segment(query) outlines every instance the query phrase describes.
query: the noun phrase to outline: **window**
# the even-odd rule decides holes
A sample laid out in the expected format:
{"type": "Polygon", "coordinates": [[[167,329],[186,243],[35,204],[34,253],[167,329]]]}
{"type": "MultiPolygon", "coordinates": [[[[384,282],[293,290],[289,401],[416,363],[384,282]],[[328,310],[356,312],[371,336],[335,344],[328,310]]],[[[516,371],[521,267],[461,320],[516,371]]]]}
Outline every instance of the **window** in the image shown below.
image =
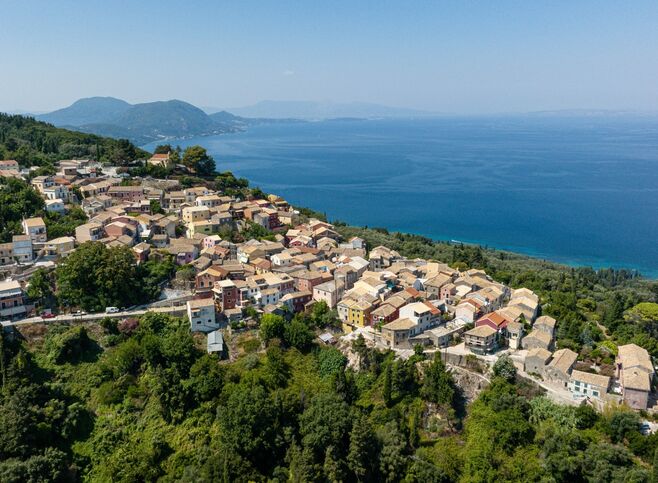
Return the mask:
{"type": "Polygon", "coordinates": [[[599,396],[599,392],[597,391],[592,391],[592,395],[595,397],[598,397],[599,396]]]}

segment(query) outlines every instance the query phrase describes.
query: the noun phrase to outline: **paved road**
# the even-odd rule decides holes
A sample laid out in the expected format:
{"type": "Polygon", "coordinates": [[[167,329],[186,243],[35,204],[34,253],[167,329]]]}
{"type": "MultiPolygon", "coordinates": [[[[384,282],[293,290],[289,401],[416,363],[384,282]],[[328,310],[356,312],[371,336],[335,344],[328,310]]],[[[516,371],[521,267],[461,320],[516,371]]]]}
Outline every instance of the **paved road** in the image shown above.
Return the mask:
{"type": "Polygon", "coordinates": [[[71,314],[63,314],[52,318],[32,317],[12,322],[12,325],[18,326],[39,323],[68,322],[96,321],[107,317],[112,318],[120,318],[141,316],[149,312],[165,313],[174,315],[186,313],[186,305],[177,305],[179,306],[159,307],[149,307],[141,309],[128,310],[116,313],[109,314],[105,313],[94,313],[76,316],[71,314]]]}

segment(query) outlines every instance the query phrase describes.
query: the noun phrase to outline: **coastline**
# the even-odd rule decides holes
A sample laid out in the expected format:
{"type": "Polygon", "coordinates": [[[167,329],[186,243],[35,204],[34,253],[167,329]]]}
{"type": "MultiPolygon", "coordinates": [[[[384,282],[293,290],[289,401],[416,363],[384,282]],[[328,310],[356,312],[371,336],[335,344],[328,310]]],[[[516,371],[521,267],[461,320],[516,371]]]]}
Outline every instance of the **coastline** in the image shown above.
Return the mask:
{"type": "Polygon", "coordinates": [[[647,220],[655,199],[654,193],[643,186],[652,179],[652,162],[637,157],[637,140],[615,145],[614,154],[603,156],[599,129],[582,129],[562,143],[562,133],[541,122],[519,128],[514,118],[503,124],[460,119],[461,124],[443,119],[413,122],[363,120],[357,123],[347,121],[311,122],[293,126],[287,125],[250,126],[248,131],[181,140],[181,145],[202,144],[216,158],[218,171],[231,171],[265,190],[282,196],[298,206],[309,206],[354,226],[381,226],[393,231],[416,234],[438,241],[456,240],[574,267],[613,268],[639,271],[645,278],[658,279],[658,251],[647,241],[655,239],[656,230],[647,220]],[[635,180],[614,169],[615,176],[589,175],[600,163],[611,167],[624,165],[630,163],[623,171],[643,173],[642,182],[623,195],[620,188],[635,180]],[[434,151],[426,136],[418,138],[422,149],[415,147],[418,133],[423,128],[440,142],[441,148],[434,151]],[[453,133],[468,136],[453,145],[449,139],[453,133]],[[406,129],[400,137],[385,138],[406,129]],[[583,140],[587,143],[587,151],[580,147],[583,140]],[[559,160],[570,156],[574,163],[559,160]]]}

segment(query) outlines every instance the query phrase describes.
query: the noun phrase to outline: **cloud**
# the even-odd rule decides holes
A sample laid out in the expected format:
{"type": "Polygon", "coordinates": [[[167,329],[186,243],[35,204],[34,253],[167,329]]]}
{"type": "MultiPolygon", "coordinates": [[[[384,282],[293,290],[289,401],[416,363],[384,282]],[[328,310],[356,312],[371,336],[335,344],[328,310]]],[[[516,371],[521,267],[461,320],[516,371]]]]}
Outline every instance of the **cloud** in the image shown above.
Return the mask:
{"type": "Polygon", "coordinates": [[[292,76],[296,73],[292,70],[291,70],[287,69],[289,70],[284,70],[283,73],[284,76],[292,76]]]}

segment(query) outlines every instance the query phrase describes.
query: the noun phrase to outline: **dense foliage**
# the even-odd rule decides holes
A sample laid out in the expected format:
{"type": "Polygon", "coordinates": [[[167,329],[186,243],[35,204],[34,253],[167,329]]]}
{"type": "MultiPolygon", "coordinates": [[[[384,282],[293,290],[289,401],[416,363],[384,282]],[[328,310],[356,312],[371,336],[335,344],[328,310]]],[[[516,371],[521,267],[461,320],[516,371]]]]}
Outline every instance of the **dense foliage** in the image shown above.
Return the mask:
{"type": "Polygon", "coordinates": [[[86,242],[80,246],[57,266],[56,275],[57,296],[61,306],[81,307],[86,310],[102,310],[109,306],[124,307],[146,302],[156,297],[161,291],[161,284],[170,278],[174,270],[174,264],[168,258],[163,261],[150,261],[138,266],[131,248],[125,247],[117,247],[109,248],[101,242],[86,242]]]}
{"type": "MultiPolygon", "coordinates": [[[[26,331],[27,340],[0,338],[2,393],[0,400],[0,480],[5,481],[310,481],[473,482],[496,481],[651,481],[651,468],[658,437],[641,435],[637,414],[614,409],[599,415],[589,407],[558,406],[512,378],[494,377],[491,384],[464,413],[461,391],[439,357],[427,362],[419,353],[404,361],[366,347],[361,338],[352,342],[359,370],[347,366],[345,357],[339,350],[310,342],[301,349],[282,347],[271,339],[268,347],[239,357],[235,362],[224,363],[200,349],[206,340],[195,341],[185,320],[150,313],[139,320],[97,325],[52,326],[37,340],[26,331]]],[[[310,327],[324,309],[296,320],[310,327]]],[[[284,334],[292,322],[274,319],[280,333],[284,334]]]]}
{"type": "Polygon", "coordinates": [[[13,234],[19,234],[23,232],[21,224],[23,218],[30,217],[43,210],[44,205],[44,201],[38,193],[28,184],[25,181],[13,178],[0,179],[0,242],[10,242],[13,234]]]}
{"type": "Polygon", "coordinates": [[[120,165],[149,155],[124,139],[115,139],[58,128],[46,123],[27,117],[0,113],[0,159],[15,159],[23,167],[51,165],[58,160],[67,159],[95,159],[99,161],[120,165]]]}

